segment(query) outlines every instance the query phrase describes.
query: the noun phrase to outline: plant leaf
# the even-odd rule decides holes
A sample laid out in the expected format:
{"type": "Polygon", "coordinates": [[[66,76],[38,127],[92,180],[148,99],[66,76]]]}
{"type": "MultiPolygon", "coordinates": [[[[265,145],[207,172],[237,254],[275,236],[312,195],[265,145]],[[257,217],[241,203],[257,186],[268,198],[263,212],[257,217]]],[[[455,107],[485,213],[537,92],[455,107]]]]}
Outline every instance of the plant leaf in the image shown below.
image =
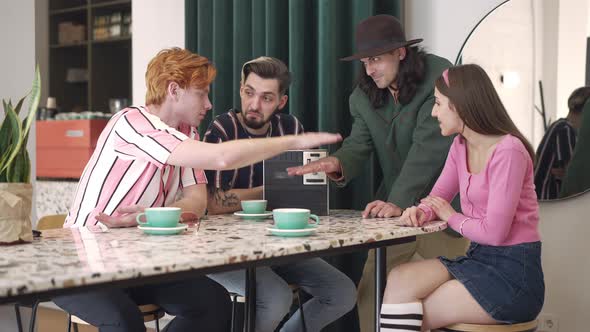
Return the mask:
{"type": "Polygon", "coordinates": [[[27,149],[21,149],[17,155],[14,160],[13,166],[8,168],[7,170],[8,182],[25,182],[26,175],[25,172],[27,167],[25,158],[27,157],[27,149]]]}
{"type": "Polygon", "coordinates": [[[24,177],[22,182],[26,183],[30,183],[31,177],[31,164],[29,155],[28,150],[24,149],[24,163],[25,161],[24,170],[24,177]]]}
{"type": "Polygon", "coordinates": [[[21,98],[14,109],[14,110],[17,115],[19,114],[24,101],[26,97],[26,96],[22,98],[21,98]]]}
{"type": "MultiPolygon", "coordinates": [[[[0,156],[2,156],[1,160],[7,158],[9,146],[12,144],[11,140],[12,126],[7,116],[6,116],[0,127],[0,156]]],[[[8,108],[7,104],[5,104],[5,110],[8,108]]]]}
{"type": "Polygon", "coordinates": [[[16,114],[12,108],[7,108],[5,121],[8,121],[10,124],[10,141],[11,147],[4,152],[2,152],[3,155],[2,162],[0,165],[0,173],[6,170],[12,162],[18,153],[21,145],[22,145],[22,131],[21,124],[16,114]],[[7,159],[4,158],[8,155],[7,159]]]}
{"type": "Polygon", "coordinates": [[[0,170],[2,167],[8,159],[10,155],[8,152],[9,151],[11,151],[12,145],[9,144],[6,149],[6,153],[2,155],[2,157],[0,159],[0,170]]]}
{"type": "Polygon", "coordinates": [[[36,117],[35,116],[38,106],[40,98],[41,81],[39,67],[37,64],[35,71],[35,76],[32,87],[30,93],[30,99],[29,106],[27,111],[26,120],[23,127],[23,136],[27,136],[30,129],[32,123],[36,117]]]}
{"type": "Polygon", "coordinates": [[[3,99],[2,98],[3,109],[6,115],[6,109],[7,111],[8,106],[7,102],[3,99]]]}
{"type": "MultiPolygon", "coordinates": [[[[12,163],[22,148],[26,149],[26,146],[23,146],[24,138],[27,137],[39,103],[40,95],[40,74],[38,64],[35,71],[35,76],[30,94],[30,101],[25,122],[22,128],[14,109],[8,108],[8,113],[12,113],[16,117],[16,121],[18,126],[18,137],[13,144],[14,148],[10,152],[10,156],[5,163],[0,165],[0,172],[6,170],[12,163]]],[[[9,171],[8,172],[9,181],[13,172],[9,171]]],[[[12,137],[16,137],[15,132],[12,137]]]]}

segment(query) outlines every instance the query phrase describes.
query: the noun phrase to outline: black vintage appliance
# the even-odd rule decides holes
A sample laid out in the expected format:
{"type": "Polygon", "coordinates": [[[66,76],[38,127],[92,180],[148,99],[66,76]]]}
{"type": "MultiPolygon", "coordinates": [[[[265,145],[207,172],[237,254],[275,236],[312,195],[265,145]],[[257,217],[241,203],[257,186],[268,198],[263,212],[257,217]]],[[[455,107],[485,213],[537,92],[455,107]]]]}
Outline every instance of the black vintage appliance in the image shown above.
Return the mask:
{"type": "Polygon", "coordinates": [[[271,210],[275,208],[303,208],[310,209],[311,213],[322,216],[328,215],[329,211],[329,188],[328,179],[325,173],[316,173],[299,176],[288,176],[286,169],[289,167],[300,166],[327,156],[327,151],[324,149],[312,149],[308,150],[290,150],[263,162],[264,176],[264,199],[268,200],[267,209],[271,210]]]}

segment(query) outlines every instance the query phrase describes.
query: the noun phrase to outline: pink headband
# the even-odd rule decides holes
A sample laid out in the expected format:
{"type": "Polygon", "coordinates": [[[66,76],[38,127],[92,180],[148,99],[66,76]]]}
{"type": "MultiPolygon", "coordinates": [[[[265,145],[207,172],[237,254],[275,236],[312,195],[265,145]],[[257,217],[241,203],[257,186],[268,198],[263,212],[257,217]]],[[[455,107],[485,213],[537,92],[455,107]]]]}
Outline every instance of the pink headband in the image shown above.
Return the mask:
{"type": "Polygon", "coordinates": [[[448,68],[444,70],[442,74],[444,80],[448,88],[449,87],[450,87],[449,83],[448,74],[449,69],[448,68]]]}

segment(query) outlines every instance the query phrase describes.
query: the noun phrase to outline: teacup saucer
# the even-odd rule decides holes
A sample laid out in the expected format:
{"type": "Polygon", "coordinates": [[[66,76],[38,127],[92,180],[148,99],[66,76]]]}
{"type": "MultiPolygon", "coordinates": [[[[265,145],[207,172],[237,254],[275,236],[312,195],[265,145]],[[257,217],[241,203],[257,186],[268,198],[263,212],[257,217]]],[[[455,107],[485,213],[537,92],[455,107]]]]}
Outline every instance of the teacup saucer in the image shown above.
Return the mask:
{"type": "Polygon", "coordinates": [[[189,225],[183,224],[179,224],[179,226],[175,227],[155,227],[137,226],[137,228],[143,231],[147,234],[154,235],[172,235],[177,234],[187,229],[189,225]]]}
{"type": "Polygon", "coordinates": [[[239,211],[234,213],[234,215],[242,218],[248,220],[259,220],[267,218],[273,215],[272,211],[267,211],[263,213],[254,214],[246,213],[242,211],[239,211]]]}
{"type": "Polygon", "coordinates": [[[307,228],[299,229],[287,229],[271,228],[273,227],[266,228],[272,235],[286,237],[299,237],[308,236],[312,234],[317,230],[317,226],[311,225],[310,224],[307,228]]]}

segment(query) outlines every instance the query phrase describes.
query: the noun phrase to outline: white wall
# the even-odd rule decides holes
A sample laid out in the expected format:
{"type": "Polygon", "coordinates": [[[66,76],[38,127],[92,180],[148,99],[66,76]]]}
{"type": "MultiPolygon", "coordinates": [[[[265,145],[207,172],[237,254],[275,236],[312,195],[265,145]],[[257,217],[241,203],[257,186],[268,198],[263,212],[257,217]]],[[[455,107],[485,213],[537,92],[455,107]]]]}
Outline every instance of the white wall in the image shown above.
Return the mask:
{"type": "Polygon", "coordinates": [[[0,30],[0,40],[2,44],[3,52],[0,52],[0,74],[2,78],[0,81],[0,97],[5,98],[12,98],[13,101],[19,99],[30,90],[32,80],[33,80],[35,61],[35,41],[34,0],[25,0],[21,1],[0,1],[0,11],[2,14],[2,27],[0,30]]]}
{"type": "Polygon", "coordinates": [[[45,106],[47,98],[49,94],[49,1],[45,0],[34,0],[35,12],[35,58],[40,68],[41,78],[41,85],[42,87],[41,92],[40,105],[45,106]]]}
{"type": "MultiPolygon", "coordinates": [[[[29,92],[34,75],[35,61],[35,21],[34,0],[21,0],[19,1],[0,1],[0,12],[2,16],[0,31],[0,42],[3,50],[0,54],[0,97],[6,99],[11,98],[15,102],[29,92]]],[[[0,330],[5,331],[15,331],[16,327],[14,310],[12,306],[0,306],[0,330]]],[[[35,150],[34,146],[35,138],[33,127],[28,147],[33,165],[35,161],[35,150]]],[[[36,178],[33,166],[32,168],[32,179],[36,178]]],[[[0,119],[5,118],[2,110],[1,115],[0,119]]],[[[28,316],[23,317],[28,322],[28,316]]]]}
{"type": "Polygon", "coordinates": [[[510,116],[525,137],[532,141],[539,141],[544,133],[540,132],[535,138],[533,125],[535,117],[533,108],[535,80],[534,73],[534,45],[532,5],[532,0],[513,0],[501,6],[486,18],[476,29],[467,42],[462,54],[463,63],[475,63],[483,67],[489,76],[510,116]],[[514,73],[518,78],[519,82],[515,84],[502,83],[501,77],[505,76],[509,72],[514,73]]]}
{"type": "MultiPolygon", "coordinates": [[[[590,191],[579,196],[563,200],[540,202],[540,230],[543,240],[542,261],[545,277],[546,293],[541,322],[546,318],[557,319],[558,328],[550,331],[555,332],[577,332],[588,331],[588,308],[590,308],[590,289],[588,282],[590,275],[590,264],[588,264],[588,252],[587,237],[590,232],[590,225],[585,217],[588,213],[588,207],[590,203],[590,191]]],[[[549,331],[548,329],[540,328],[539,332],[549,331]]]]}
{"type": "Polygon", "coordinates": [[[132,2],[132,66],[133,100],[133,104],[144,104],[146,88],[145,85],[145,73],[148,63],[157,53],[161,49],[175,46],[183,48],[185,44],[185,25],[184,0],[169,0],[165,1],[157,0],[141,0],[132,2]]]}
{"type": "MultiPolygon", "coordinates": [[[[558,16],[559,10],[559,1],[543,1],[537,8],[536,18],[539,26],[539,32],[537,39],[539,54],[541,57],[539,60],[538,79],[543,81],[544,98],[546,110],[547,122],[556,120],[557,96],[556,97],[557,85],[557,60],[558,50],[557,46],[558,42],[558,30],[559,20],[558,16]]],[[[541,106],[540,96],[536,99],[541,106]]]]}
{"type": "MultiPolygon", "coordinates": [[[[36,61],[35,46],[35,0],[14,1],[0,1],[0,12],[2,16],[0,31],[0,41],[3,50],[0,55],[0,99],[11,99],[14,105],[21,98],[30,92],[35,70],[36,61]]],[[[35,122],[32,124],[27,147],[31,161],[31,180],[34,184],[36,176],[35,122]]],[[[32,212],[32,221],[37,220],[34,206],[32,212]]],[[[26,110],[29,104],[27,98],[23,106],[26,110]]],[[[2,110],[0,119],[4,119],[4,110],[2,110]]],[[[23,112],[21,117],[25,117],[23,112]]]]}
{"type": "Polygon", "coordinates": [[[558,28],[557,65],[558,70],[557,75],[557,94],[556,103],[557,117],[564,117],[568,114],[567,100],[572,91],[577,88],[585,85],[586,48],[588,13],[588,0],[559,0],[558,18],[559,22],[558,28]]]}
{"type": "Polygon", "coordinates": [[[454,62],[464,41],[482,17],[492,9],[505,0],[455,0],[451,1],[429,0],[405,0],[405,28],[408,39],[417,38],[424,38],[423,44],[427,51],[444,57],[454,62]]]}

